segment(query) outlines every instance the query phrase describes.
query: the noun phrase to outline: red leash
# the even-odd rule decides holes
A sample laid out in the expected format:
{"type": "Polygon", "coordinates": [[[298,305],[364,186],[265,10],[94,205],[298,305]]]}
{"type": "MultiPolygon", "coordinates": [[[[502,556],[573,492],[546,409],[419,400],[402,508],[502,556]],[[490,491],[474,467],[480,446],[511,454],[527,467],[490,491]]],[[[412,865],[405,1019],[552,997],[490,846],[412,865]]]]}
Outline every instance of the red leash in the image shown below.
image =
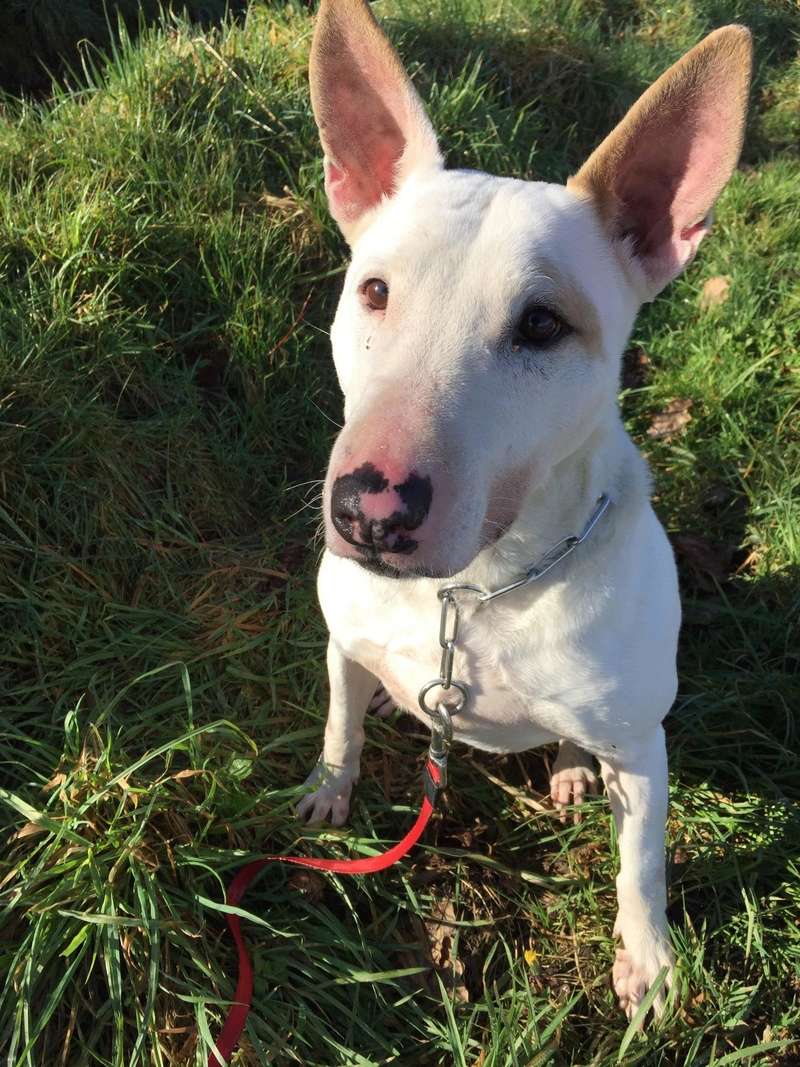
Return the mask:
{"type": "MultiPolygon", "coordinates": [[[[416,821],[407,834],[394,846],[382,854],[355,860],[327,859],[271,855],[252,862],[241,869],[230,884],[226,896],[226,904],[236,907],[253,881],[263,868],[273,862],[286,863],[316,870],[345,874],[370,874],[386,869],[404,856],[417,843],[425,829],[437,802],[439,794],[446,784],[446,752],[435,752],[432,745],[423,776],[425,795],[416,821]]],[[[226,919],[238,951],[238,977],[233,1006],[229,1011],[216,1046],[223,1058],[223,1062],[212,1052],[209,1057],[208,1067],[224,1067],[238,1045],[252,1003],[253,983],[253,972],[245,941],[241,932],[239,915],[228,913],[226,919]]]]}

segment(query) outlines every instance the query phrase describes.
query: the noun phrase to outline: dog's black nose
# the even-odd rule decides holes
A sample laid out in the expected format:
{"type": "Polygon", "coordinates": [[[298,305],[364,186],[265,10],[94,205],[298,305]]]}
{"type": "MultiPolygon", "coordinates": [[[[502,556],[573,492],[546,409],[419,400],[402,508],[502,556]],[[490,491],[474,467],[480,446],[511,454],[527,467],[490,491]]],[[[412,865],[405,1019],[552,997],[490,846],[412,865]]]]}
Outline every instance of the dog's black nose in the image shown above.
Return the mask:
{"type": "Polygon", "coordinates": [[[333,493],[331,502],[332,522],[339,534],[350,544],[364,551],[373,552],[411,553],[417,546],[417,542],[408,536],[409,531],[404,521],[404,513],[396,512],[384,519],[367,519],[359,508],[355,508],[345,494],[333,493]]]}
{"type": "Polygon", "coordinates": [[[418,527],[426,514],[430,500],[430,480],[413,475],[405,484],[391,488],[386,478],[370,464],[364,464],[354,472],[336,478],[331,491],[330,510],[332,524],[343,539],[364,553],[412,553],[416,548],[418,542],[408,534],[418,527]],[[417,481],[426,491],[423,508],[416,498],[417,481]]]}
{"type": "Polygon", "coordinates": [[[417,542],[408,536],[404,525],[394,516],[389,519],[373,519],[361,520],[347,512],[340,511],[334,515],[334,525],[341,535],[349,543],[368,552],[386,552],[405,553],[414,552],[417,542]]]}

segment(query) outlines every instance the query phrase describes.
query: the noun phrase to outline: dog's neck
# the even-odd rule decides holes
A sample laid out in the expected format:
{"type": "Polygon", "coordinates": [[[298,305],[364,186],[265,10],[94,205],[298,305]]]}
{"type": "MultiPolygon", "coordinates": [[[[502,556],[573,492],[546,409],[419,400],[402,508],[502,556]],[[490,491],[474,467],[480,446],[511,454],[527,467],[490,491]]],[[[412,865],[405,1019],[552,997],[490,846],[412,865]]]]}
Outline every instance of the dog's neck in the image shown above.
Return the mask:
{"type": "MultiPolygon", "coordinates": [[[[630,509],[645,506],[649,498],[649,478],[646,466],[624,429],[618,414],[601,423],[574,452],[553,467],[543,482],[530,489],[523,502],[517,517],[507,532],[491,546],[483,550],[463,573],[463,579],[490,591],[521,575],[559,540],[581,532],[601,494],[608,493],[614,505],[592,537],[594,543],[607,542],[630,509]]],[[[579,550],[584,555],[592,549],[591,544],[579,550]]]]}

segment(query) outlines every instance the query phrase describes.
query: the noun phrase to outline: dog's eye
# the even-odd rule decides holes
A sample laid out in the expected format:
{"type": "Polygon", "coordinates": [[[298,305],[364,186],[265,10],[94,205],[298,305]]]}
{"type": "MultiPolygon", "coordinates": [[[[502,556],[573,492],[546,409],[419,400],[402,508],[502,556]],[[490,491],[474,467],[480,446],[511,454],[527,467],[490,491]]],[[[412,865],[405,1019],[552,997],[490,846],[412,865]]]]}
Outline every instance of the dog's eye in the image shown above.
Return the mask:
{"type": "Polygon", "coordinates": [[[377,278],[373,278],[366,281],[362,287],[362,291],[370,308],[374,310],[385,310],[388,304],[389,290],[388,285],[381,279],[377,278]]]}
{"type": "Polygon", "coordinates": [[[515,342],[519,343],[545,347],[553,344],[561,338],[567,330],[567,326],[554,312],[543,306],[536,305],[526,309],[517,326],[515,342]]]}

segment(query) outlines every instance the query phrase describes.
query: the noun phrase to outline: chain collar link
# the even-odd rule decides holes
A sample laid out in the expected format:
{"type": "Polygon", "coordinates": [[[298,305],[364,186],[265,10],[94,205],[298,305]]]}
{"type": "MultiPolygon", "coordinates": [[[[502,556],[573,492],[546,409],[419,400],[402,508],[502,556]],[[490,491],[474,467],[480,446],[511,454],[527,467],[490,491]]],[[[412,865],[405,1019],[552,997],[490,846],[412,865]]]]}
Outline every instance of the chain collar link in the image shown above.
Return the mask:
{"type": "Polygon", "coordinates": [[[425,684],[421,689],[418,698],[420,708],[432,718],[431,753],[445,759],[452,737],[451,717],[463,709],[469,697],[469,688],[466,683],[453,678],[453,666],[459,627],[460,613],[457,594],[473,594],[479,605],[492,601],[517,589],[539,580],[588,538],[612,503],[610,497],[604,493],[598,499],[594,509],[580,534],[563,538],[530,567],[521,578],[494,591],[486,591],[477,586],[465,583],[445,585],[439,589],[437,595],[441,603],[439,642],[442,652],[439,676],[425,684]],[[436,688],[458,691],[455,700],[441,699],[434,708],[427,704],[427,693],[436,688]]]}

